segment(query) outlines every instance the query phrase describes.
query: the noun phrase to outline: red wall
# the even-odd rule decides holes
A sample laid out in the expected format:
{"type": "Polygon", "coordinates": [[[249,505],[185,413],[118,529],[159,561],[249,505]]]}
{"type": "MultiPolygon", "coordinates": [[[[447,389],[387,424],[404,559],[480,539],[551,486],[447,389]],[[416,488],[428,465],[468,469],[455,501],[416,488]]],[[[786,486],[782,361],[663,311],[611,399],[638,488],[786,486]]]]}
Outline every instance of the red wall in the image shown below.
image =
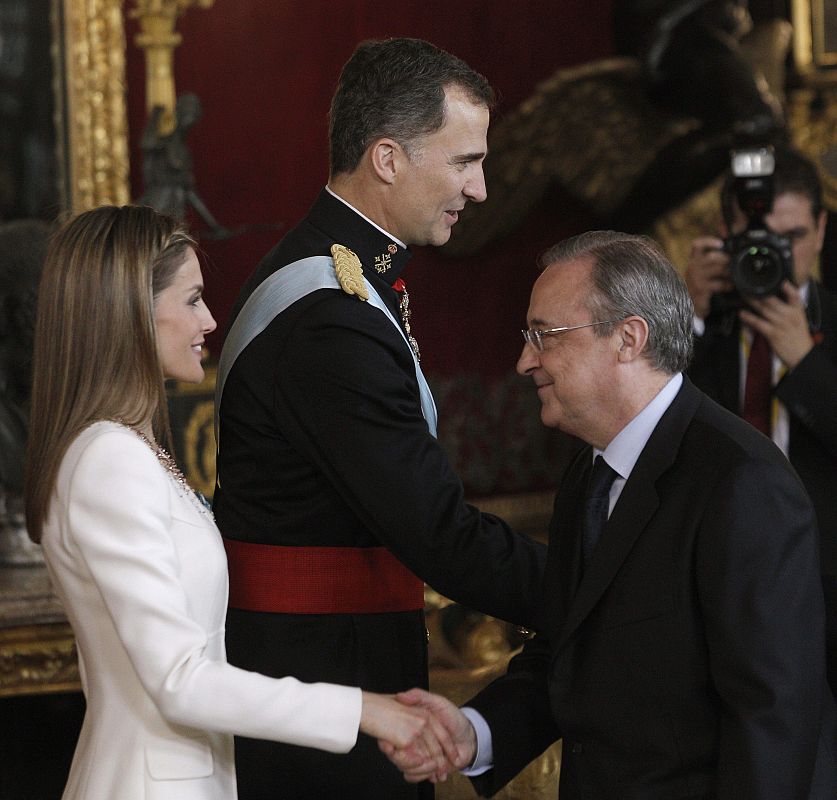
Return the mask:
{"type": "MultiPolygon", "coordinates": [[[[545,2],[534,0],[461,0],[457,3],[430,1],[392,4],[378,0],[310,0],[301,3],[276,0],[217,0],[211,10],[190,9],[177,23],[184,40],[174,56],[177,92],[195,91],[203,103],[204,117],[189,135],[198,192],[219,221],[230,229],[249,224],[280,223],[283,230],[252,231],[224,242],[204,241],[211,262],[206,275],[208,300],[219,321],[219,330],[209,342],[213,355],[218,356],[221,331],[241,283],[274,241],[303,215],[327,178],[327,109],[340,68],[360,39],[416,35],[455,53],[489,78],[502,99],[496,114],[515,108],[539,82],[557,69],[611,54],[610,0],[545,2]]],[[[554,241],[588,227],[585,214],[556,196],[519,231],[475,258],[447,260],[429,248],[419,248],[406,274],[414,310],[414,328],[430,370],[447,376],[469,370],[491,377],[509,372],[519,351],[521,323],[525,314],[537,254],[554,241]]],[[[133,194],[138,197],[142,190],[140,139],[145,119],[144,55],[133,43],[135,25],[129,22],[129,110],[133,194]]]]}

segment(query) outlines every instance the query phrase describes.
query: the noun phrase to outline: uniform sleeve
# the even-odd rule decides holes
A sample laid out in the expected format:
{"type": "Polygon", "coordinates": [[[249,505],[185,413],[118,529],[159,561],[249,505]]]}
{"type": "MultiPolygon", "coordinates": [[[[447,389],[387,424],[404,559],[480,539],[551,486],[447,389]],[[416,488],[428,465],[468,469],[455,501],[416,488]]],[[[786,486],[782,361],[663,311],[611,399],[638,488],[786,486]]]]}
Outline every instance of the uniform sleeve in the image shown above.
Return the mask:
{"type": "Polygon", "coordinates": [[[816,525],[805,492],[790,471],[765,462],[739,464],[719,482],[702,525],[696,560],[696,572],[710,661],[712,684],[721,701],[716,796],[721,800],[732,800],[743,796],[786,800],[807,798],[817,751],[824,686],[824,615],[818,563],[816,525]]]}
{"type": "Polygon", "coordinates": [[[146,446],[132,435],[122,432],[99,435],[82,453],[70,481],[67,544],[84,562],[142,685],[167,720],[187,726],[285,742],[345,753],[355,745],[361,710],[361,690],[329,684],[304,684],[292,678],[272,679],[206,657],[207,633],[190,614],[188,598],[178,577],[178,561],[170,534],[169,481],[146,446]]]}
{"type": "Polygon", "coordinates": [[[414,573],[447,597],[501,619],[531,626],[536,612],[546,553],[545,545],[513,532],[504,522],[465,503],[462,485],[437,440],[429,434],[418,399],[414,365],[406,345],[388,319],[377,309],[340,297],[313,311],[295,326],[290,344],[283,349],[276,367],[277,412],[280,426],[298,450],[315,462],[362,523],[414,573]]]}

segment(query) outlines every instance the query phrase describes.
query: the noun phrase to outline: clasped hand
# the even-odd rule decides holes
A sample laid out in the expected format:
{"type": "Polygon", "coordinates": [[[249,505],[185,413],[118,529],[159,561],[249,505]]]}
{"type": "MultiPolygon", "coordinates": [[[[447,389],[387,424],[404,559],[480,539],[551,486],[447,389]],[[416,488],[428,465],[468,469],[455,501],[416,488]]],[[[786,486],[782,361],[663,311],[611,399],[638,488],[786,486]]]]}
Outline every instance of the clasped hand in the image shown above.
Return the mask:
{"type": "Polygon", "coordinates": [[[468,766],[473,761],[476,751],[476,735],[470,722],[454,704],[442,697],[419,689],[413,689],[390,697],[364,692],[360,730],[378,739],[379,747],[404,775],[408,782],[430,781],[434,783],[444,781],[450,773],[468,766]]]}

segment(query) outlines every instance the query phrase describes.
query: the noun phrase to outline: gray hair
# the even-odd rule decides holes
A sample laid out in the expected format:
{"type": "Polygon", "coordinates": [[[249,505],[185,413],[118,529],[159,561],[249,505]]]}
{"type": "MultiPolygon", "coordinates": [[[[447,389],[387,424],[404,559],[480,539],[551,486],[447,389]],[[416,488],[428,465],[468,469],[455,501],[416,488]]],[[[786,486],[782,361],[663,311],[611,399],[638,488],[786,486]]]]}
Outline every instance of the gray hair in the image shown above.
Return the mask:
{"type": "MultiPolygon", "coordinates": [[[[553,246],[542,255],[538,262],[543,270],[556,263],[588,258],[592,261],[591,290],[584,304],[594,320],[621,320],[631,316],[638,316],[645,320],[650,330],[645,355],[652,367],[667,374],[684,371],[692,355],[694,308],[684,282],[675,268],[663,254],[656,243],[648,237],[609,231],[592,231],[572,237],[553,246]]],[[[616,323],[594,327],[595,335],[604,337],[612,334],[616,323]]]]}

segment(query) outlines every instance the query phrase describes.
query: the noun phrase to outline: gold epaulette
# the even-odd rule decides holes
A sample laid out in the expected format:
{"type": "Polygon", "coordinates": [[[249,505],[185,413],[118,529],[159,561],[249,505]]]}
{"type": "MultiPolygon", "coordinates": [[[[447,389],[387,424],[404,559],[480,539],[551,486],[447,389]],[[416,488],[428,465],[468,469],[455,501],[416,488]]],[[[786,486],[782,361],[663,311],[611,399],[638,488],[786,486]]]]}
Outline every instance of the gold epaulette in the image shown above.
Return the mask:
{"type": "Polygon", "coordinates": [[[361,263],[357,255],[348,247],[338,244],[333,244],[330,249],[337,278],[343,291],[350,295],[356,295],[361,301],[367,301],[369,296],[364,280],[361,263]]]}

